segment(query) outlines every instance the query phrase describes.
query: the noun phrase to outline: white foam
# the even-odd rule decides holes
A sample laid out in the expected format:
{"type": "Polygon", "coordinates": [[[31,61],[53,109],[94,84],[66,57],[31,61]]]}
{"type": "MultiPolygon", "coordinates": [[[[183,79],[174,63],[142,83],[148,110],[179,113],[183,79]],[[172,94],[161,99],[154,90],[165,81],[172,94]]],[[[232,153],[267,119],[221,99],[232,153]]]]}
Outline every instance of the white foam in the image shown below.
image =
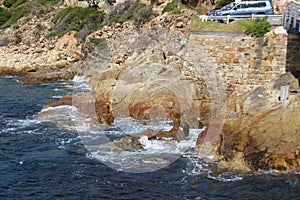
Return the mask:
{"type": "Polygon", "coordinates": [[[18,76],[16,76],[6,75],[5,78],[7,79],[11,79],[18,78],[18,76]]]}
{"type": "Polygon", "coordinates": [[[17,120],[13,119],[7,119],[6,122],[7,122],[6,126],[2,131],[1,129],[1,133],[6,133],[19,135],[17,134],[40,134],[40,132],[35,132],[35,130],[27,128],[33,126],[42,122],[43,121],[38,120],[26,119],[21,119],[17,120]]]}
{"type": "Polygon", "coordinates": [[[55,91],[63,91],[63,89],[57,88],[52,89],[55,91]]]}
{"type": "Polygon", "coordinates": [[[74,82],[80,83],[83,82],[87,82],[87,80],[85,76],[81,76],[75,75],[73,79],[71,80],[74,82]]]}
{"type": "Polygon", "coordinates": [[[214,172],[211,170],[211,166],[200,158],[199,159],[199,155],[194,152],[195,153],[186,154],[184,157],[188,159],[188,162],[189,164],[186,170],[184,170],[184,173],[187,173],[188,175],[195,176],[203,175],[208,178],[211,179],[222,182],[231,182],[243,180],[243,178],[250,174],[234,174],[234,172],[212,173],[214,172]]]}
{"type": "Polygon", "coordinates": [[[61,96],[52,96],[52,99],[61,99],[63,97],[61,96]]]}
{"type": "Polygon", "coordinates": [[[88,83],[88,79],[84,76],[77,76],[77,75],[72,79],[74,80],[72,80],[74,84],[73,85],[73,90],[76,94],[76,92],[87,91],[91,91],[91,88],[89,87],[87,83],[88,83]]]}
{"type": "Polygon", "coordinates": [[[172,126],[170,125],[170,121],[160,121],[156,123],[149,121],[142,121],[136,120],[130,117],[125,117],[127,118],[116,118],[114,121],[113,126],[117,127],[127,134],[135,134],[140,133],[147,130],[147,129],[158,130],[167,131],[171,130],[172,126]],[[147,122],[146,125],[144,125],[144,122],[147,122]]]}
{"type": "Polygon", "coordinates": [[[208,178],[222,182],[231,182],[243,180],[243,177],[242,176],[237,174],[238,175],[232,175],[228,177],[224,177],[224,175],[223,174],[219,174],[216,176],[214,176],[210,174],[208,174],[207,177],[208,178]]]}
{"type": "Polygon", "coordinates": [[[57,111],[53,114],[60,114],[65,115],[70,113],[67,112],[78,112],[77,108],[75,106],[67,105],[59,105],[61,106],[49,107],[41,110],[41,112],[55,111],[53,110],[57,111]]]}
{"type": "MultiPolygon", "coordinates": [[[[147,136],[142,136],[139,140],[143,147],[143,149],[139,150],[133,150],[129,151],[121,150],[117,148],[113,145],[109,146],[104,145],[104,146],[99,145],[97,146],[86,146],[91,153],[92,157],[103,162],[108,165],[119,170],[123,171],[127,171],[134,172],[139,171],[143,172],[156,170],[166,166],[176,160],[188,150],[192,148],[195,148],[198,135],[202,130],[198,129],[192,129],[190,132],[190,136],[185,140],[179,142],[172,140],[149,140],[147,136]]],[[[135,130],[141,130],[142,124],[138,124],[135,128],[135,130]]],[[[131,120],[136,126],[136,120],[135,122],[131,120]]],[[[120,122],[123,120],[118,120],[120,122]]],[[[153,125],[150,127],[153,128],[153,125]]],[[[122,119],[127,120],[129,119],[122,119]]]]}

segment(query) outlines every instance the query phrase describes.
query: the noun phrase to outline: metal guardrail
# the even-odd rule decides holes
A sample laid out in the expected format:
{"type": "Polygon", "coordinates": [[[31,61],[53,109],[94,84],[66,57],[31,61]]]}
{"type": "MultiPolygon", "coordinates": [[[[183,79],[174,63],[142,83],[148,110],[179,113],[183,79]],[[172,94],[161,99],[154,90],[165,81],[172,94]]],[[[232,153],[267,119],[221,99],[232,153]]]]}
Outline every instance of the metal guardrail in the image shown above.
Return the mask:
{"type": "Polygon", "coordinates": [[[229,22],[234,20],[249,19],[254,19],[267,17],[268,18],[267,20],[271,25],[275,25],[279,26],[283,25],[283,16],[282,14],[264,15],[261,14],[257,15],[251,14],[253,15],[235,15],[217,16],[199,16],[202,20],[203,21],[220,21],[225,23],[229,23],[229,22]]]}
{"type": "Polygon", "coordinates": [[[297,31],[298,32],[300,32],[300,3],[293,0],[286,5],[286,9],[284,17],[284,23],[283,25],[285,29],[293,29],[297,31]]]}

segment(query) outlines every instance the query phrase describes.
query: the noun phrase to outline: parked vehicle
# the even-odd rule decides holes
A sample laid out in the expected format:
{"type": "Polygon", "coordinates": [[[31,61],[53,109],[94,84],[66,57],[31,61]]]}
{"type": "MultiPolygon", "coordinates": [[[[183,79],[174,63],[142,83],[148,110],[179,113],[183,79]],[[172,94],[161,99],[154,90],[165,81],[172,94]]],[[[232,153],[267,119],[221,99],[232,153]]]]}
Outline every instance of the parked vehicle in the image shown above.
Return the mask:
{"type": "Polygon", "coordinates": [[[259,14],[274,14],[273,8],[271,3],[269,0],[265,0],[263,1],[245,1],[238,3],[233,4],[235,5],[230,4],[227,6],[225,6],[215,14],[218,15],[240,15],[259,14]]]}
{"type": "Polygon", "coordinates": [[[221,7],[217,7],[210,11],[206,13],[206,15],[211,16],[217,15],[215,14],[220,11],[223,7],[222,5],[221,7]]]}

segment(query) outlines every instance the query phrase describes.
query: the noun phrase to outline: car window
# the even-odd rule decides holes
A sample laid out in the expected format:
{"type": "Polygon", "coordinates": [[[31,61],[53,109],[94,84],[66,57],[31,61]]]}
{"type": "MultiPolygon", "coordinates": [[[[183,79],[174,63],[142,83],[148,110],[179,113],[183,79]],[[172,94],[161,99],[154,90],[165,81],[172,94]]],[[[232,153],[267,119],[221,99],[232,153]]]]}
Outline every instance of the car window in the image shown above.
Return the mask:
{"type": "Polygon", "coordinates": [[[235,6],[235,3],[231,3],[231,4],[225,6],[220,10],[229,10],[235,6]]]}
{"type": "Polygon", "coordinates": [[[258,7],[266,7],[266,2],[259,2],[258,5],[258,7]]]}
{"type": "Polygon", "coordinates": [[[238,9],[247,8],[247,4],[240,4],[235,7],[238,9]]]}
{"type": "Polygon", "coordinates": [[[257,4],[258,3],[250,3],[252,4],[248,4],[249,9],[250,8],[253,8],[258,7],[257,4]]]}

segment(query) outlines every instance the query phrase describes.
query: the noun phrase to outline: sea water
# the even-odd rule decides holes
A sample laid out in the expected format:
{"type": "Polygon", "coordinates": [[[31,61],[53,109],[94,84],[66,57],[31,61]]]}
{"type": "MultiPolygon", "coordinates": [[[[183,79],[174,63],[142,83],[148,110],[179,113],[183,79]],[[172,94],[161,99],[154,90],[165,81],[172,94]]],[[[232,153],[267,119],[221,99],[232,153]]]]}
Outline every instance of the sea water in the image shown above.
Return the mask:
{"type": "MultiPolygon", "coordinates": [[[[32,85],[23,84],[18,82],[18,77],[0,77],[0,199],[173,199],[300,199],[300,190],[299,175],[295,173],[280,174],[273,171],[251,174],[240,174],[228,171],[218,171],[213,164],[209,164],[200,159],[194,151],[196,138],[199,131],[192,132],[188,140],[174,146],[166,141],[152,141],[142,137],[141,142],[145,147],[144,151],[131,151],[120,154],[113,152],[91,152],[86,146],[79,132],[72,129],[64,128],[51,121],[36,120],[36,115],[47,102],[73,92],[74,82],[59,81],[54,83],[48,83],[32,85]],[[121,156],[125,162],[120,164],[126,165],[126,155],[128,159],[139,154],[148,155],[169,150],[173,151],[175,147],[178,158],[164,167],[154,171],[139,173],[128,173],[124,167],[112,168],[102,162],[105,157],[110,161],[119,160],[121,156]],[[189,144],[190,148],[184,148],[189,144]]],[[[106,135],[110,141],[128,133],[141,132],[145,127],[132,119],[120,118],[115,121],[112,127],[106,130],[106,135]]],[[[82,91],[88,91],[86,87],[75,84],[82,91]]],[[[166,128],[165,123],[161,128],[158,124],[157,129],[166,128]]],[[[76,81],[84,81],[77,77],[76,81]]],[[[154,161],[148,159],[148,163],[154,161]]]]}

